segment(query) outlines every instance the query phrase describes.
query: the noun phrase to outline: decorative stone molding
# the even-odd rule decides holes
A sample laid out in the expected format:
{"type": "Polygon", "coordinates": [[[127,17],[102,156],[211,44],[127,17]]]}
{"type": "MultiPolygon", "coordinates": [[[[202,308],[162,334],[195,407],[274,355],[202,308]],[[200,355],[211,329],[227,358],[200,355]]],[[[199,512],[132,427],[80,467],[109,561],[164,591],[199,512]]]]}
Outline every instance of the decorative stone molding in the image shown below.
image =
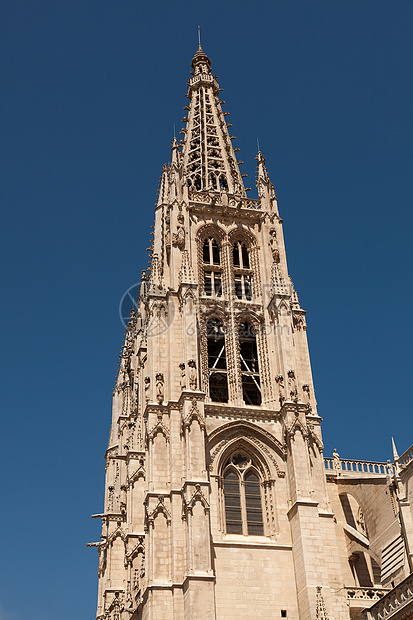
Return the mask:
{"type": "Polygon", "coordinates": [[[165,505],[165,498],[161,494],[158,498],[158,503],[155,508],[151,512],[147,514],[146,521],[148,525],[150,524],[152,525],[158,514],[163,513],[169,526],[171,523],[171,514],[168,510],[165,505]]]}
{"type": "Polygon", "coordinates": [[[167,442],[169,443],[170,438],[170,434],[168,429],[165,426],[162,421],[162,417],[159,419],[158,417],[158,422],[153,426],[151,430],[147,432],[147,441],[153,441],[154,437],[159,433],[163,434],[167,442]]]}
{"type": "Polygon", "coordinates": [[[197,400],[193,398],[192,402],[192,406],[188,414],[182,421],[183,430],[184,429],[190,426],[193,420],[197,420],[202,430],[205,430],[205,421],[197,406],[197,400]]]}
{"type": "Polygon", "coordinates": [[[184,492],[182,492],[182,500],[183,504],[182,509],[182,517],[185,521],[188,513],[192,514],[193,507],[198,500],[204,508],[205,514],[209,514],[210,506],[208,501],[202,491],[200,484],[195,484],[195,490],[192,494],[191,498],[187,502],[185,498],[184,492]]]}
{"type": "Polygon", "coordinates": [[[298,331],[304,330],[305,331],[307,327],[305,317],[306,311],[302,310],[294,310],[292,314],[293,318],[293,322],[294,328],[298,331]]]}
{"type": "Polygon", "coordinates": [[[209,461],[209,471],[217,473],[220,465],[216,461],[218,455],[220,464],[224,454],[234,449],[236,445],[242,445],[244,450],[251,450],[254,446],[257,452],[253,451],[255,455],[261,462],[266,464],[267,472],[264,477],[267,479],[271,478],[270,470],[266,462],[269,460],[274,466],[277,476],[281,478],[285,476],[285,472],[281,469],[275,457],[276,452],[284,461],[287,454],[286,446],[283,446],[273,435],[251,423],[245,422],[234,422],[221,426],[210,434],[207,446],[210,450],[209,461]],[[218,438],[222,435],[222,439],[218,438]]]}
{"type": "Polygon", "coordinates": [[[131,563],[134,558],[137,557],[139,553],[145,553],[145,537],[143,536],[138,536],[138,541],[131,551],[126,554],[125,559],[125,564],[130,563],[131,563]]]}
{"type": "Polygon", "coordinates": [[[328,616],[324,600],[322,593],[322,589],[321,586],[317,586],[316,591],[316,612],[315,616],[316,620],[329,620],[329,616],[328,616]]]}

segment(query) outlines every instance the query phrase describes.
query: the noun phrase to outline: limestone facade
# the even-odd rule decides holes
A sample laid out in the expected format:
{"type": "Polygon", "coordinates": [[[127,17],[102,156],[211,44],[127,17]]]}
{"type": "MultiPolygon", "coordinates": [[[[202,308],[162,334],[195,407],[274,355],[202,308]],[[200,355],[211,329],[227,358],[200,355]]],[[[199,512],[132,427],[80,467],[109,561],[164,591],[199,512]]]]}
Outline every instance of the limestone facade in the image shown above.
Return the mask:
{"type": "Polygon", "coordinates": [[[306,334],[306,318],[289,275],[277,198],[260,151],[257,156],[257,200],[248,198],[229,128],[217,78],[211,72],[210,61],[200,46],[192,61],[181,141],[172,142],[171,164],[163,167],[155,216],[150,270],[143,272],[137,310],[132,312],[127,328],[113,400],[113,416],[107,453],[104,512],[94,516],[102,520],[102,536],[96,545],[99,555],[98,620],[235,620],[251,618],[305,620],[361,618],[361,611],[408,577],[412,564],[413,532],[408,463],[368,463],[324,457],[320,417],[317,412],[306,334]]]}

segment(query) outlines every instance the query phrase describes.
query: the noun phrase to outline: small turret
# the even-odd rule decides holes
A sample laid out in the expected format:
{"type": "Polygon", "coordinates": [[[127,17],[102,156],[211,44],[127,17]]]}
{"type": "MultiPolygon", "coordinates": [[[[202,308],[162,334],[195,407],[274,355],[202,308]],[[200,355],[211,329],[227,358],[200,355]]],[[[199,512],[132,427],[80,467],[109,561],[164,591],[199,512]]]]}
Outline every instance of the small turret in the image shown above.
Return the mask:
{"type": "Polygon", "coordinates": [[[258,192],[258,196],[261,200],[263,208],[270,211],[275,210],[277,213],[277,199],[274,186],[271,182],[265,164],[266,161],[259,149],[256,157],[257,163],[257,176],[256,185],[258,192]]]}

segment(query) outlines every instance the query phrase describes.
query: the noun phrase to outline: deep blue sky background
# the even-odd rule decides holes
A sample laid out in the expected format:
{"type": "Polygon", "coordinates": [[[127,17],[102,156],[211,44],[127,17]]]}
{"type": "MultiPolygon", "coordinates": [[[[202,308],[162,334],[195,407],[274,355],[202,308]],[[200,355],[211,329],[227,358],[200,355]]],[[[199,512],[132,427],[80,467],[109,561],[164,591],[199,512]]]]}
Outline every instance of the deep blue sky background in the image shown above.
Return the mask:
{"type": "Polygon", "coordinates": [[[174,122],[179,132],[191,59],[197,47],[197,24],[202,26],[202,42],[218,76],[250,185],[254,185],[257,136],[275,186],[284,223],[290,271],[307,315],[310,350],[327,455],[336,447],[343,457],[386,461],[391,455],[390,437],[393,433],[401,453],[413,442],[411,407],[412,378],[412,112],[413,4],[409,1],[360,0],[159,2],[92,0],[15,0],[3,3],[0,12],[1,77],[1,201],[3,216],[0,245],[2,274],[2,440],[0,620],[89,620],[95,616],[97,553],[84,544],[99,539],[100,525],[88,515],[102,511],[105,451],[109,429],[111,396],[124,329],[117,314],[120,297],[145,268],[156,192],[162,164],[168,160],[174,122]]]}

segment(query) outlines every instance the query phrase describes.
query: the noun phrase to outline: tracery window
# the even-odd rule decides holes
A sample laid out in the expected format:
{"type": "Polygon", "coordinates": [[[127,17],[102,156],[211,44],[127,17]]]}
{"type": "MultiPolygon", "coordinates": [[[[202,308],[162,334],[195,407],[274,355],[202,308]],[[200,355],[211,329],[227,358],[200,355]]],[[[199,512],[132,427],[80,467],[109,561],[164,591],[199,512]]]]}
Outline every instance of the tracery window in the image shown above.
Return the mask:
{"type": "Polygon", "coordinates": [[[233,245],[233,264],[234,274],[235,294],[238,299],[244,299],[250,301],[252,298],[252,271],[250,267],[250,262],[248,249],[245,243],[237,240],[233,245]]]}
{"type": "Polygon", "coordinates": [[[255,329],[253,324],[246,321],[239,324],[239,344],[241,371],[243,399],[246,404],[251,405],[260,405],[262,401],[257,346],[255,329]]]}
{"type": "Polygon", "coordinates": [[[228,402],[228,389],[227,366],[225,343],[225,336],[223,323],[216,319],[209,319],[207,323],[207,341],[208,363],[209,389],[209,395],[212,401],[219,402],[228,402]]]}
{"type": "Polygon", "coordinates": [[[226,534],[257,535],[264,535],[260,478],[257,470],[250,457],[242,453],[236,453],[226,462],[223,478],[224,482],[223,486],[224,492],[226,534]]]}
{"type": "Polygon", "coordinates": [[[203,258],[204,280],[204,289],[205,295],[212,297],[222,297],[222,272],[220,256],[220,250],[217,241],[212,237],[211,237],[204,240],[203,247],[203,258]]]}

